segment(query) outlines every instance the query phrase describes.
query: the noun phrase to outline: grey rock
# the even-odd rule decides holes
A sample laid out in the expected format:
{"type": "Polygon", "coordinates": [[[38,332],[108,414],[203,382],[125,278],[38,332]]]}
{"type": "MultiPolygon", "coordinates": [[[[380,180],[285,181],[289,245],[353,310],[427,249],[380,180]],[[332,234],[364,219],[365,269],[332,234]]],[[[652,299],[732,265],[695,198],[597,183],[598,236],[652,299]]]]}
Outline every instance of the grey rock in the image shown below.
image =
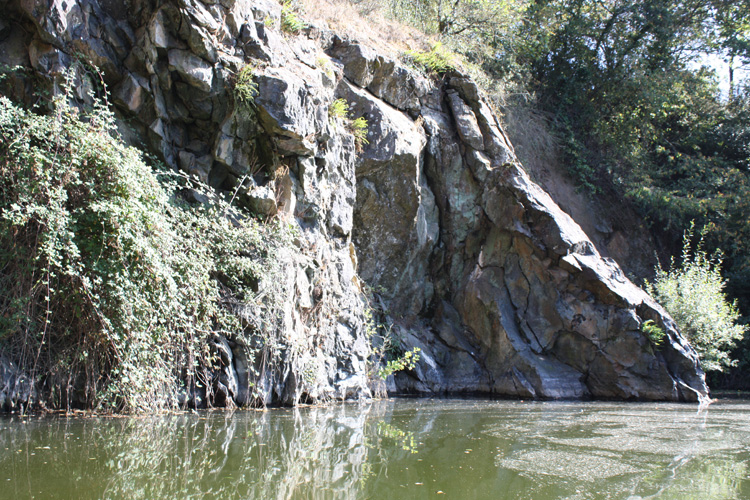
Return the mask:
{"type": "Polygon", "coordinates": [[[377,63],[377,54],[372,48],[355,43],[351,43],[338,39],[329,52],[334,57],[340,60],[343,65],[344,71],[344,75],[355,84],[362,88],[366,88],[371,82],[373,78],[373,72],[377,63]]]}
{"type": "Polygon", "coordinates": [[[213,352],[218,358],[220,365],[218,372],[215,376],[213,381],[214,385],[213,387],[215,404],[222,406],[234,406],[234,398],[238,393],[239,382],[237,373],[234,362],[234,354],[229,342],[226,338],[220,335],[216,335],[211,343],[211,348],[213,352]]]}
{"type": "Polygon", "coordinates": [[[452,92],[447,95],[455,121],[458,132],[463,142],[475,149],[480,151],[484,150],[484,138],[479,128],[476,117],[471,109],[460,97],[457,93],[452,92]]]}
{"type": "Polygon", "coordinates": [[[133,113],[138,113],[150,98],[149,93],[150,88],[148,80],[131,73],[127,73],[121,83],[113,89],[113,93],[114,103],[133,113]]]}
{"type": "Polygon", "coordinates": [[[52,45],[38,40],[33,40],[28,49],[30,62],[33,68],[44,74],[55,75],[59,75],[71,64],[71,58],[66,54],[52,45]]]}
{"type": "Polygon", "coordinates": [[[169,34],[171,27],[165,9],[159,9],[153,16],[147,28],[151,43],[156,49],[166,49],[170,48],[170,38],[169,34]]]}
{"type": "Polygon", "coordinates": [[[357,166],[358,195],[354,218],[355,229],[353,236],[360,258],[360,275],[365,281],[386,288],[390,296],[399,296],[409,299],[392,303],[399,312],[417,313],[423,308],[429,298],[427,282],[427,258],[437,242],[437,211],[430,189],[421,179],[421,153],[426,139],[406,115],[346,82],[342,82],[340,93],[350,103],[352,116],[363,116],[368,120],[370,143],[364,147],[357,166]]]}
{"type": "Polygon", "coordinates": [[[171,71],[175,71],[189,84],[195,87],[202,92],[209,92],[212,87],[213,79],[214,75],[212,66],[207,62],[189,51],[177,49],[173,49],[168,52],[169,67],[171,71]]]}
{"type": "Polygon", "coordinates": [[[268,186],[252,186],[244,193],[249,209],[261,216],[271,216],[277,213],[278,207],[276,201],[276,196],[273,190],[268,186]]]}
{"type": "Polygon", "coordinates": [[[316,108],[304,81],[297,75],[286,69],[279,68],[267,71],[257,76],[258,87],[259,93],[255,100],[258,111],[258,118],[266,132],[276,137],[276,141],[280,151],[285,154],[308,155],[314,154],[315,146],[313,140],[316,133],[316,108]]]}

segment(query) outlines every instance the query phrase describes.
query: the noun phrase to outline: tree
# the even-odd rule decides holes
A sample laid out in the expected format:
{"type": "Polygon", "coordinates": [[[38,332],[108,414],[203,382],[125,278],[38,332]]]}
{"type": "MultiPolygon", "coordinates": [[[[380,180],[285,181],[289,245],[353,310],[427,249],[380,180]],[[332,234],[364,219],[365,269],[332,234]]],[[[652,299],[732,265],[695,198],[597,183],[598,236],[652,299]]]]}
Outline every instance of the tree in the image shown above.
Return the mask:
{"type": "Polygon", "coordinates": [[[735,90],[734,73],[736,61],[740,59],[750,60],[750,0],[714,0],[715,18],[715,34],[714,45],[721,56],[725,57],[728,67],[729,96],[730,100],[735,96],[735,90]]]}

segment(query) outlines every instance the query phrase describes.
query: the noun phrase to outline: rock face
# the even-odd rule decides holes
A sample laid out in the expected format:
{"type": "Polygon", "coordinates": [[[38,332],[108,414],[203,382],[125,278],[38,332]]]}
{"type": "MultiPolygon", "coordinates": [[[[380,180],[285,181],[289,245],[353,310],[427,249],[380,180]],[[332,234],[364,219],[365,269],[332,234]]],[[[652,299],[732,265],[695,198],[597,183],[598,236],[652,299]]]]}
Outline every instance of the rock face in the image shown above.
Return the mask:
{"type": "MultiPolygon", "coordinates": [[[[61,2],[10,0],[9,7],[20,22],[0,30],[0,62],[30,70],[10,77],[5,88],[17,98],[29,98],[32,82],[23,75],[34,73],[56,86],[63,70],[81,58],[98,66],[98,74],[77,66],[80,97],[99,80],[109,85],[125,139],[144,145],[170,167],[186,171],[217,189],[239,194],[238,201],[261,215],[280,217],[299,226],[298,253],[280,256],[285,270],[287,306],[278,339],[283,356],[251,368],[233,338],[217,337],[211,346],[225,366],[216,379],[217,404],[247,404],[253,383],[264,404],[366,397],[383,392],[374,379],[362,281],[376,290],[403,348],[420,347],[422,356],[415,369],[387,380],[392,392],[475,392],[531,398],[604,398],[694,401],[708,396],[696,356],[661,307],[624,277],[615,261],[601,257],[582,230],[524,173],[502,128],[475,84],[459,72],[430,78],[315,25],[298,35],[284,35],[280,28],[280,5],[270,0],[176,0],[164,2],[92,0],[61,2]],[[336,98],[348,101],[351,115],[368,121],[367,143],[357,144],[344,120],[329,118],[329,108],[336,98]],[[235,76],[247,63],[253,66],[258,93],[252,106],[243,106],[231,97],[235,76]],[[656,349],[640,328],[649,319],[667,331],[667,341],[656,349]]],[[[184,401],[200,406],[201,395],[191,394],[184,401]]]]}

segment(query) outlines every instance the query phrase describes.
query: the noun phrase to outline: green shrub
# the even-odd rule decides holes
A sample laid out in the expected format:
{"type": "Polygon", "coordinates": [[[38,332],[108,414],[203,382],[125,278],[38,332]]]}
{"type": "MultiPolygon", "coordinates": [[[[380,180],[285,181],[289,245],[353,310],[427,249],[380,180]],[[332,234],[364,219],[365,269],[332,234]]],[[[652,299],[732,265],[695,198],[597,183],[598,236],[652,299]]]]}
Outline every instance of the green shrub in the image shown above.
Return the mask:
{"type": "Polygon", "coordinates": [[[0,96],[0,351],[35,379],[53,406],[67,407],[73,400],[89,406],[126,412],[175,407],[184,382],[210,388],[210,377],[216,363],[207,346],[217,333],[247,345],[257,345],[276,328],[281,294],[269,289],[280,284],[278,255],[292,241],[288,230],[279,224],[263,225],[232,208],[211,192],[203,192],[212,202],[205,204],[189,204],[180,193],[202,188],[173,173],[154,174],[137,150],[125,146],[116,138],[113,114],[100,104],[87,114],[67,106],[71,94],[56,97],[50,115],[40,115],[20,108],[0,96]]]}
{"type": "Polygon", "coordinates": [[[393,373],[404,370],[413,370],[420,358],[419,351],[420,353],[420,348],[416,347],[411,350],[405,352],[396,358],[387,360],[385,366],[378,370],[378,376],[384,380],[393,373]]]}
{"type": "Polygon", "coordinates": [[[307,24],[301,19],[293,6],[291,1],[285,1],[282,7],[281,18],[281,27],[284,32],[292,34],[296,34],[307,27],[307,24]]]}
{"type": "Polygon", "coordinates": [[[654,283],[646,283],[647,289],[667,310],[675,320],[680,330],[687,338],[699,354],[702,366],[705,371],[721,371],[736,364],[730,357],[729,352],[744,335],[748,327],[738,325],[739,314],[735,303],[730,303],[724,294],[725,282],[721,275],[721,257],[717,255],[713,257],[708,256],[702,248],[702,239],[695,249],[692,249],[693,225],[684,233],[682,263],[677,267],[673,261],[668,271],[657,268],[654,283]]]}
{"type": "Polygon", "coordinates": [[[407,54],[415,63],[434,73],[441,74],[456,68],[456,55],[446,48],[440,43],[435,43],[430,51],[408,51],[407,54]]]}
{"type": "Polygon", "coordinates": [[[237,73],[234,86],[234,96],[237,101],[246,106],[251,106],[253,103],[255,98],[258,94],[258,86],[254,79],[254,70],[253,65],[246,65],[237,73]]]}

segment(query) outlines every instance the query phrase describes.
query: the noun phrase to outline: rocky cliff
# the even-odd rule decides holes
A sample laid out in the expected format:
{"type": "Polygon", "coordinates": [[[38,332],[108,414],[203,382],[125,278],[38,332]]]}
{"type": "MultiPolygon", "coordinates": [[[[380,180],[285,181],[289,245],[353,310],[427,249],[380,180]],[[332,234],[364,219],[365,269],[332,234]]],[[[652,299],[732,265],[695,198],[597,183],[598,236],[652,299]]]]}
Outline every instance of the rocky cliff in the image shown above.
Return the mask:
{"type": "MultiPolygon", "coordinates": [[[[294,35],[281,30],[281,6],[270,0],[9,0],[0,28],[0,63],[26,69],[8,76],[6,88],[13,98],[30,102],[39,84],[54,92],[64,69],[77,66],[79,99],[102,81],[109,88],[125,140],[149,151],[170,167],[194,175],[217,190],[235,193],[239,202],[264,217],[279,217],[298,226],[297,251],[285,256],[286,305],[276,359],[250,370],[231,338],[216,341],[224,368],[216,389],[236,404],[249,403],[249,389],[264,404],[365,397],[382,390],[372,378],[370,333],[368,329],[366,287],[376,291],[375,300],[392,325],[391,333],[404,349],[421,348],[417,367],[387,379],[388,392],[470,392],[533,398],[605,398],[692,401],[705,398],[708,391],[694,353],[663,309],[625,277],[614,260],[601,257],[584,232],[524,173],[498,120],[475,83],[459,71],[430,76],[320,26],[311,25],[294,35]],[[239,71],[250,63],[258,93],[250,107],[237,102],[232,91],[239,71]],[[351,117],[364,117],[369,125],[365,141],[355,140],[346,118],[332,117],[329,108],[338,99],[347,101],[351,117]],[[641,328],[650,319],[667,333],[664,345],[654,346],[641,328]]],[[[3,399],[28,396],[28,382],[5,360],[3,399]],[[22,379],[26,392],[13,392],[9,382],[22,379]]]]}

